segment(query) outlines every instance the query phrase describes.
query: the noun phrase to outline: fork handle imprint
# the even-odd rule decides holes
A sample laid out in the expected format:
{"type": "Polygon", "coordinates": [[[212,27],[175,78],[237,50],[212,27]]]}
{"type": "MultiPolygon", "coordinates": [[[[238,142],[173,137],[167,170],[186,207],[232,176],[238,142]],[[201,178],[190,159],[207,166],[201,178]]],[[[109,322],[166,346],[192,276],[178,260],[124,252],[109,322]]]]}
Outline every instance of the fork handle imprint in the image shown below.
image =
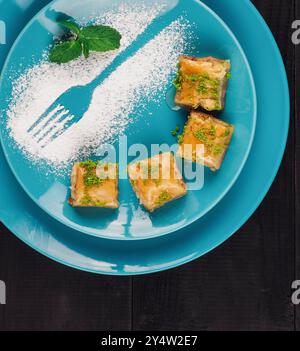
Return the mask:
{"type": "Polygon", "coordinates": [[[94,80],[85,86],[89,87],[94,90],[98,86],[107,78],[112,74],[115,68],[123,64],[126,60],[137,52],[137,51],[151,40],[155,38],[158,34],[168,26],[176,19],[176,15],[179,16],[180,14],[175,7],[173,10],[154,19],[152,23],[146,28],[144,32],[137,37],[130,46],[129,46],[118,55],[94,80]]]}

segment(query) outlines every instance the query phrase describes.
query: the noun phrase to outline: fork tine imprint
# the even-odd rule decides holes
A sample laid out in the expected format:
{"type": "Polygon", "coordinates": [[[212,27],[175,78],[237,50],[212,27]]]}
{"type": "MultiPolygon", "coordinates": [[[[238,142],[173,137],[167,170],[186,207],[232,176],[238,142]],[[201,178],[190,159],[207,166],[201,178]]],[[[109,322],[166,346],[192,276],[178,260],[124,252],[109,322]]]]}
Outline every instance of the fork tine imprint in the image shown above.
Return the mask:
{"type": "Polygon", "coordinates": [[[47,114],[46,113],[39,118],[27,131],[27,133],[31,133],[36,130],[39,131],[50,122],[50,121],[57,113],[63,109],[64,109],[64,107],[60,105],[58,105],[54,108],[47,114]],[[38,128],[39,127],[41,128],[38,128]]]}
{"type": "Polygon", "coordinates": [[[69,111],[67,110],[63,110],[57,114],[50,120],[44,125],[42,126],[41,127],[37,133],[35,133],[34,138],[39,140],[37,141],[39,142],[46,137],[51,132],[53,128],[55,128],[58,122],[62,119],[67,118],[69,111]]]}
{"type": "Polygon", "coordinates": [[[72,121],[75,117],[74,115],[68,115],[67,117],[57,121],[56,125],[53,126],[47,134],[45,138],[43,137],[37,142],[41,143],[43,140],[43,143],[41,147],[44,148],[51,142],[59,136],[64,133],[66,126],[68,123],[68,122],[72,121]]]}

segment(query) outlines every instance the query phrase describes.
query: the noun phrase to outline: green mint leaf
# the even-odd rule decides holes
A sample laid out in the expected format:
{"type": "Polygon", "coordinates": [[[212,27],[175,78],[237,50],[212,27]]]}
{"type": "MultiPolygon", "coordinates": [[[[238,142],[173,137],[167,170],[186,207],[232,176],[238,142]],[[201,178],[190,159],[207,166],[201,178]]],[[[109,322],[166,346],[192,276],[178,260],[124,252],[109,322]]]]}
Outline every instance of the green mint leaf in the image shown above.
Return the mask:
{"type": "Polygon", "coordinates": [[[57,45],[50,51],[49,58],[50,61],[59,64],[66,63],[75,59],[79,57],[82,53],[82,47],[81,43],[77,40],[70,40],[57,45]]]}
{"type": "Polygon", "coordinates": [[[107,26],[99,25],[94,26],[89,26],[82,29],[79,36],[84,40],[88,41],[89,45],[89,50],[99,52],[103,52],[116,49],[120,47],[121,34],[115,29],[111,27],[107,26]]]}
{"type": "Polygon", "coordinates": [[[79,34],[81,30],[79,26],[74,22],[69,20],[61,20],[57,22],[59,23],[57,24],[59,24],[64,27],[70,30],[74,33],[78,35],[79,34]]]}
{"type": "Polygon", "coordinates": [[[85,58],[88,58],[90,53],[89,42],[86,40],[81,40],[83,49],[83,53],[85,58]]]}

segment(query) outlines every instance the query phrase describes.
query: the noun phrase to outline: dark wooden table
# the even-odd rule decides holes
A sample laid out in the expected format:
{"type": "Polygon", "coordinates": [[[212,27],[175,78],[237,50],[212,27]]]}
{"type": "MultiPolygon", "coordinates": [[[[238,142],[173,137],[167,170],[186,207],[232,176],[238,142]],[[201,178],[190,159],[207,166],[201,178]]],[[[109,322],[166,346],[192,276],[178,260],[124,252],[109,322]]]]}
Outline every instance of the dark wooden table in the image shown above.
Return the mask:
{"type": "MultiPolygon", "coordinates": [[[[291,330],[300,329],[300,308],[293,305],[291,301],[291,284],[296,278],[300,279],[300,240],[297,235],[300,231],[299,209],[300,181],[300,121],[295,118],[296,112],[300,105],[299,100],[292,104],[291,125],[289,139],[284,159],[275,182],[265,200],[249,221],[241,228],[237,234],[220,247],[198,260],[179,268],[153,275],[138,277],[115,277],[99,276],[74,270],[55,263],[35,252],[21,242],[1,225],[0,244],[0,279],[6,281],[8,304],[0,306],[0,330],[169,330],[291,330]]],[[[300,49],[291,43],[291,24],[296,19],[300,19],[300,0],[256,0],[253,1],[268,23],[280,47],[289,77],[292,101],[296,101],[295,86],[300,84],[300,63],[296,66],[296,59],[300,62],[300,49]]]]}

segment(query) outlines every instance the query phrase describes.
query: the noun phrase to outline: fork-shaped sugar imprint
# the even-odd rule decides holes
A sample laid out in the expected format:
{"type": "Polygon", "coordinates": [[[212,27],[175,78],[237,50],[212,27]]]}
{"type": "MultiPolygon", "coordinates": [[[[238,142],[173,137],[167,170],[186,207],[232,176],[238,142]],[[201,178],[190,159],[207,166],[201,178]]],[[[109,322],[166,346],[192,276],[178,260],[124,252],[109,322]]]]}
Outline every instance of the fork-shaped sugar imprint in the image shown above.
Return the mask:
{"type": "Polygon", "coordinates": [[[179,16],[178,9],[176,8],[154,19],[152,23],[148,26],[144,32],[138,36],[136,40],[117,56],[102,72],[97,78],[87,85],[77,86],[70,89],[59,97],[26,132],[30,133],[34,132],[33,136],[37,142],[43,147],[47,146],[48,144],[63,133],[73,124],[79,121],[88,109],[91,102],[94,90],[99,85],[114,72],[114,70],[118,67],[134,54],[144,45],[151,40],[170,24],[179,16]]]}
{"type": "Polygon", "coordinates": [[[88,158],[95,154],[101,144],[112,144],[123,134],[129,125],[140,118],[144,119],[151,116],[148,106],[149,103],[155,103],[157,107],[162,103],[169,85],[175,73],[178,56],[190,49],[191,42],[190,29],[190,23],[181,17],[169,26],[116,69],[103,83],[96,88],[88,110],[80,121],[69,128],[60,136],[41,150],[40,157],[58,166],[64,165],[75,160],[88,158]]]}
{"type": "MultiPolygon", "coordinates": [[[[120,50],[110,52],[100,53],[91,53],[88,59],[81,58],[63,65],[53,64],[45,60],[31,67],[21,74],[13,83],[12,101],[7,112],[7,126],[10,131],[11,136],[25,152],[34,156],[38,150],[36,140],[31,132],[35,128],[35,134],[39,128],[44,128],[47,121],[55,122],[50,118],[58,110],[54,106],[52,112],[49,106],[61,96],[71,88],[87,84],[94,80],[112,61],[115,57],[133,42],[161,12],[165,7],[165,3],[160,1],[156,1],[150,4],[121,3],[121,4],[99,15],[95,14],[95,25],[108,25],[117,29],[122,35],[120,50]],[[50,113],[42,113],[46,111],[50,113]]],[[[84,26],[89,24],[89,20],[84,18],[78,23],[84,26]]],[[[59,123],[61,129],[62,123],[59,123]]]]}

